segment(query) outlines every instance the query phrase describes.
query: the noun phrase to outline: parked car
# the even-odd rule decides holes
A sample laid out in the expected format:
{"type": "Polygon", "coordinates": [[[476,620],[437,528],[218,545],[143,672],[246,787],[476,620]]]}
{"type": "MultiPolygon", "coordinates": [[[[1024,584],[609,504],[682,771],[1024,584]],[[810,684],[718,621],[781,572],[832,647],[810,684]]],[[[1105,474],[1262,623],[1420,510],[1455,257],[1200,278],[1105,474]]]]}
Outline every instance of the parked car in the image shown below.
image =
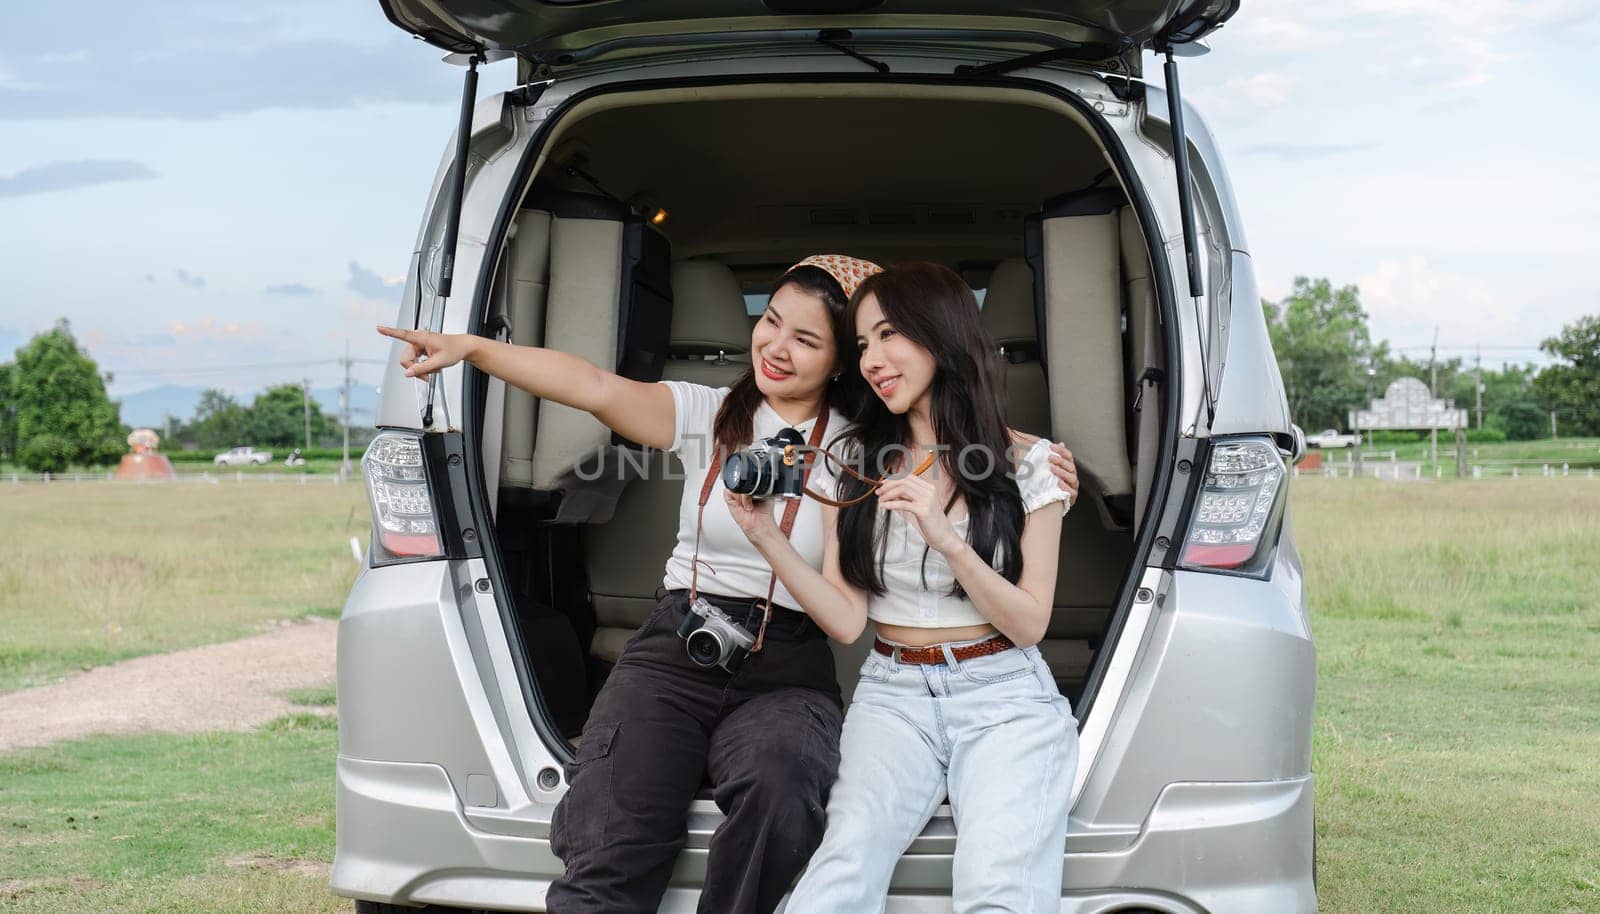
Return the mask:
{"type": "MultiPolygon", "coordinates": [[[[1041,649],[1081,724],[1071,832],[1063,852],[1063,914],[1288,914],[1315,911],[1311,750],[1316,658],[1287,510],[1286,462],[1302,451],[1270,344],[1249,249],[1221,155],[1197,112],[1143,78],[1143,51],[1192,43],[1233,15],[1238,0],[1163,0],[1157,3],[784,3],[755,2],[555,4],[483,0],[381,0],[394,24],[461,58],[515,56],[520,86],[468,104],[425,207],[396,324],[491,336],[573,352],[634,378],[729,383],[749,365],[746,298],[806,253],[842,251],[884,262],[930,258],[957,267],[983,295],[983,320],[1003,350],[1008,422],[1067,441],[1086,484],[1064,525],[1055,613],[1041,649]]],[[[549,826],[595,689],[652,607],[676,529],[680,481],[622,468],[643,457],[586,414],[546,404],[462,364],[426,382],[405,378],[393,350],[363,470],[375,526],[367,563],[343,609],[338,648],[337,846],[331,886],[367,913],[431,904],[446,910],[538,911],[562,864],[550,851],[549,826]]],[[[910,846],[890,888],[890,912],[948,910],[955,820],[944,805],[910,846]]],[[[719,809],[705,793],[689,809],[686,840],[662,911],[693,911],[719,809]]],[[[835,651],[846,700],[870,635],[835,651]]]]}
{"type": "Polygon", "coordinates": [[[243,466],[248,465],[263,466],[270,463],[273,457],[271,450],[258,450],[250,446],[238,446],[218,454],[214,458],[214,465],[225,466],[243,466]]]}
{"type": "Polygon", "coordinates": [[[1359,433],[1343,434],[1332,428],[1305,437],[1307,446],[1327,449],[1349,447],[1361,444],[1362,437],[1359,433]]]}

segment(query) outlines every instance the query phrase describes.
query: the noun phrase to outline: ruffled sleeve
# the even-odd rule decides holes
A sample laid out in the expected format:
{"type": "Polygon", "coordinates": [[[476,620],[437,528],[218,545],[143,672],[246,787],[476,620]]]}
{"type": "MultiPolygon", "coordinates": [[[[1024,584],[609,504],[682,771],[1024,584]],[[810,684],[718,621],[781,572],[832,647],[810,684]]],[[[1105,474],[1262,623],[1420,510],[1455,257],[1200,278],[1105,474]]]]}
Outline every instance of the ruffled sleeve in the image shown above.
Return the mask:
{"type": "Polygon", "coordinates": [[[1027,452],[1016,468],[1017,482],[1026,513],[1030,513],[1058,502],[1064,515],[1070,506],[1070,496],[1059,484],[1050,469],[1049,460],[1052,445],[1047,439],[1039,439],[1027,452]]]}

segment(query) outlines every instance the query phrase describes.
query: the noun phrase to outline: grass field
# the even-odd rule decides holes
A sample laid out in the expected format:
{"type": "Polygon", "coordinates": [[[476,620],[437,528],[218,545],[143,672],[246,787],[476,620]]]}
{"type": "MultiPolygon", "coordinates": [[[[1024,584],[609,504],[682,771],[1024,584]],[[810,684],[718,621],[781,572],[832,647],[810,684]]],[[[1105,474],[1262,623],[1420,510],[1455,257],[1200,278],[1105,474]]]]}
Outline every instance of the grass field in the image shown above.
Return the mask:
{"type": "Polygon", "coordinates": [[[0,910],[22,914],[155,911],[186,914],[349,911],[349,905],[326,891],[326,864],[333,852],[332,782],[337,739],[332,719],[308,713],[285,718],[257,732],[181,737],[97,738],[0,759],[0,910]]]}
{"type": "Polygon", "coordinates": [[[370,522],[362,486],[323,479],[313,484],[258,483],[129,485],[117,483],[0,484],[0,525],[6,545],[0,557],[0,691],[42,682],[75,670],[132,656],[234,638],[259,630],[263,622],[312,614],[336,616],[358,571],[348,540],[357,535],[364,549],[370,522]]]}
{"type": "Polygon", "coordinates": [[[1519,912],[1554,914],[1600,911],[1600,670],[1593,661],[1600,651],[1600,481],[1538,479],[1414,485],[1302,478],[1294,484],[1294,525],[1305,568],[1319,657],[1319,692],[1314,764],[1317,774],[1321,892],[1324,910],[1335,912],[1519,912]]]}
{"type": "MultiPolygon", "coordinates": [[[[1315,746],[1322,911],[1338,914],[1589,914],[1600,909],[1600,640],[1600,481],[1535,479],[1410,485],[1302,477],[1293,484],[1294,526],[1305,567],[1321,668],[1315,746]]],[[[335,734],[312,710],[326,710],[334,696],[325,688],[294,695],[309,711],[253,733],[84,741],[0,759],[0,910],[23,912],[317,912],[350,910],[323,891],[333,842],[331,784],[335,734]]],[[[177,487],[128,487],[126,499],[102,505],[78,495],[110,487],[34,487],[20,506],[14,493],[0,493],[0,521],[9,525],[28,513],[107,517],[106,529],[128,525],[119,515],[174,512],[187,523],[149,522],[122,550],[174,569],[164,576],[140,573],[147,612],[126,618],[143,645],[158,645],[176,622],[200,626],[209,604],[185,595],[204,589],[206,574],[228,574],[266,615],[338,605],[351,573],[346,527],[364,525],[356,486],[334,487],[298,504],[276,504],[291,488],[267,486],[256,498],[249,487],[204,487],[185,504],[155,503],[177,487]],[[209,539],[260,516],[297,530],[269,550],[270,528],[252,541],[249,573],[235,572],[209,539]]],[[[54,551],[88,556],[121,554],[107,546],[88,549],[97,525],[80,518],[74,538],[54,539],[54,551]]],[[[7,584],[0,634],[9,645],[26,617],[11,613],[21,594],[37,609],[49,600],[7,584]]],[[[100,645],[88,606],[77,616],[79,637],[100,645]]],[[[49,521],[27,519],[30,540],[51,537],[49,521]]],[[[34,577],[27,587],[62,588],[52,577],[34,577]]],[[[222,637],[241,620],[207,629],[222,637]]],[[[70,651],[70,637],[49,643],[70,651]]]]}
{"type": "MultiPolygon", "coordinates": [[[[231,475],[241,473],[246,477],[265,475],[297,475],[304,473],[315,475],[338,474],[342,464],[340,459],[314,458],[307,460],[303,466],[291,467],[285,466],[280,458],[263,466],[217,466],[208,461],[172,460],[175,472],[183,476],[194,474],[231,475]]],[[[77,466],[55,475],[69,477],[76,473],[81,476],[102,478],[114,470],[115,466],[77,466]]],[[[0,462],[0,482],[8,482],[12,474],[18,474],[27,479],[38,475],[18,465],[0,462]]],[[[359,471],[360,449],[352,449],[351,465],[354,470],[359,471]]]]}

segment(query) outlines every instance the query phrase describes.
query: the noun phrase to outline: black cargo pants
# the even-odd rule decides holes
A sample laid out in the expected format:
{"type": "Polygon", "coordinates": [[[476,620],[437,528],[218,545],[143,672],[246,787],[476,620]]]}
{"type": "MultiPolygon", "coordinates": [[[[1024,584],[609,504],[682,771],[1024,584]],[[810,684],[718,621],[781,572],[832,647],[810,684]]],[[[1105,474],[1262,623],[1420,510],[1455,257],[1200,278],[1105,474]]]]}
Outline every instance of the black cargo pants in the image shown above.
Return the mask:
{"type": "MultiPolygon", "coordinates": [[[[700,914],[771,914],[819,843],[824,829],[826,800],[837,771],[842,711],[832,655],[824,634],[802,613],[775,608],[762,651],[749,657],[737,674],[692,664],[676,631],[689,603],[685,591],[669,592],[626,648],[595,701],[567,777],[570,787],[552,818],[551,848],[566,864],[566,873],[551,885],[546,901],[551,914],[655,914],[686,836],[687,809],[708,773],[716,804],[726,817],[712,838],[699,905],[700,914]]],[[[736,620],[746,621],[753,602],[706,596],[736,620]]],[[[754,633],[760,618],[757,610],[746,626],[754,633]]]]}

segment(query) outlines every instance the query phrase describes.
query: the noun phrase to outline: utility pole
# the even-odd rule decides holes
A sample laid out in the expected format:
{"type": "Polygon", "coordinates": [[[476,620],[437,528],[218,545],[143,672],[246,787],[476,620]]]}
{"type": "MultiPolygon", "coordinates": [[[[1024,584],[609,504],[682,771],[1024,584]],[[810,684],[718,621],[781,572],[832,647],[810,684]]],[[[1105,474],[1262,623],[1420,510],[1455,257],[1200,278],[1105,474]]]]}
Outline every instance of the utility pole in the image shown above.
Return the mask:
{"type": "Polygon", "coordinates": [[[1483,409],[1482,400],[1483,386],[1481,378],[1481,344],[1476,351],[1475,367],[1476,426],[1480,431],[1483,427],[1483,409]]]}
{"type": "Polygon", "coordinates": [[[309,455],[311,438],[309,412],[309,378],[305,378],[302,383],[303,399],[304,432],[305,442],[305,454],[309,455]]]}
{"type": "Polygon", "coordinates": [[[349,340],[347,338],[345,348],[344,367],[345,371],[343,389],[341,397],[343,436],[343,451],[341,467],[341,474],[348,474],[350,467],[349,453],[350,439],[352,368],[349,340]]]}
{"type": "MultiPolygon", "coordinates": [[[[1436,358],[1437,340],[1440,326],[1436,325],[1435,332],[1430,350],[1430,397],[1437,400],[1437,365],[1436,358]]],[[[1431,462],[1434,466],[1438,466],[1437,427],[1430,429],[1431,462]]]]}

